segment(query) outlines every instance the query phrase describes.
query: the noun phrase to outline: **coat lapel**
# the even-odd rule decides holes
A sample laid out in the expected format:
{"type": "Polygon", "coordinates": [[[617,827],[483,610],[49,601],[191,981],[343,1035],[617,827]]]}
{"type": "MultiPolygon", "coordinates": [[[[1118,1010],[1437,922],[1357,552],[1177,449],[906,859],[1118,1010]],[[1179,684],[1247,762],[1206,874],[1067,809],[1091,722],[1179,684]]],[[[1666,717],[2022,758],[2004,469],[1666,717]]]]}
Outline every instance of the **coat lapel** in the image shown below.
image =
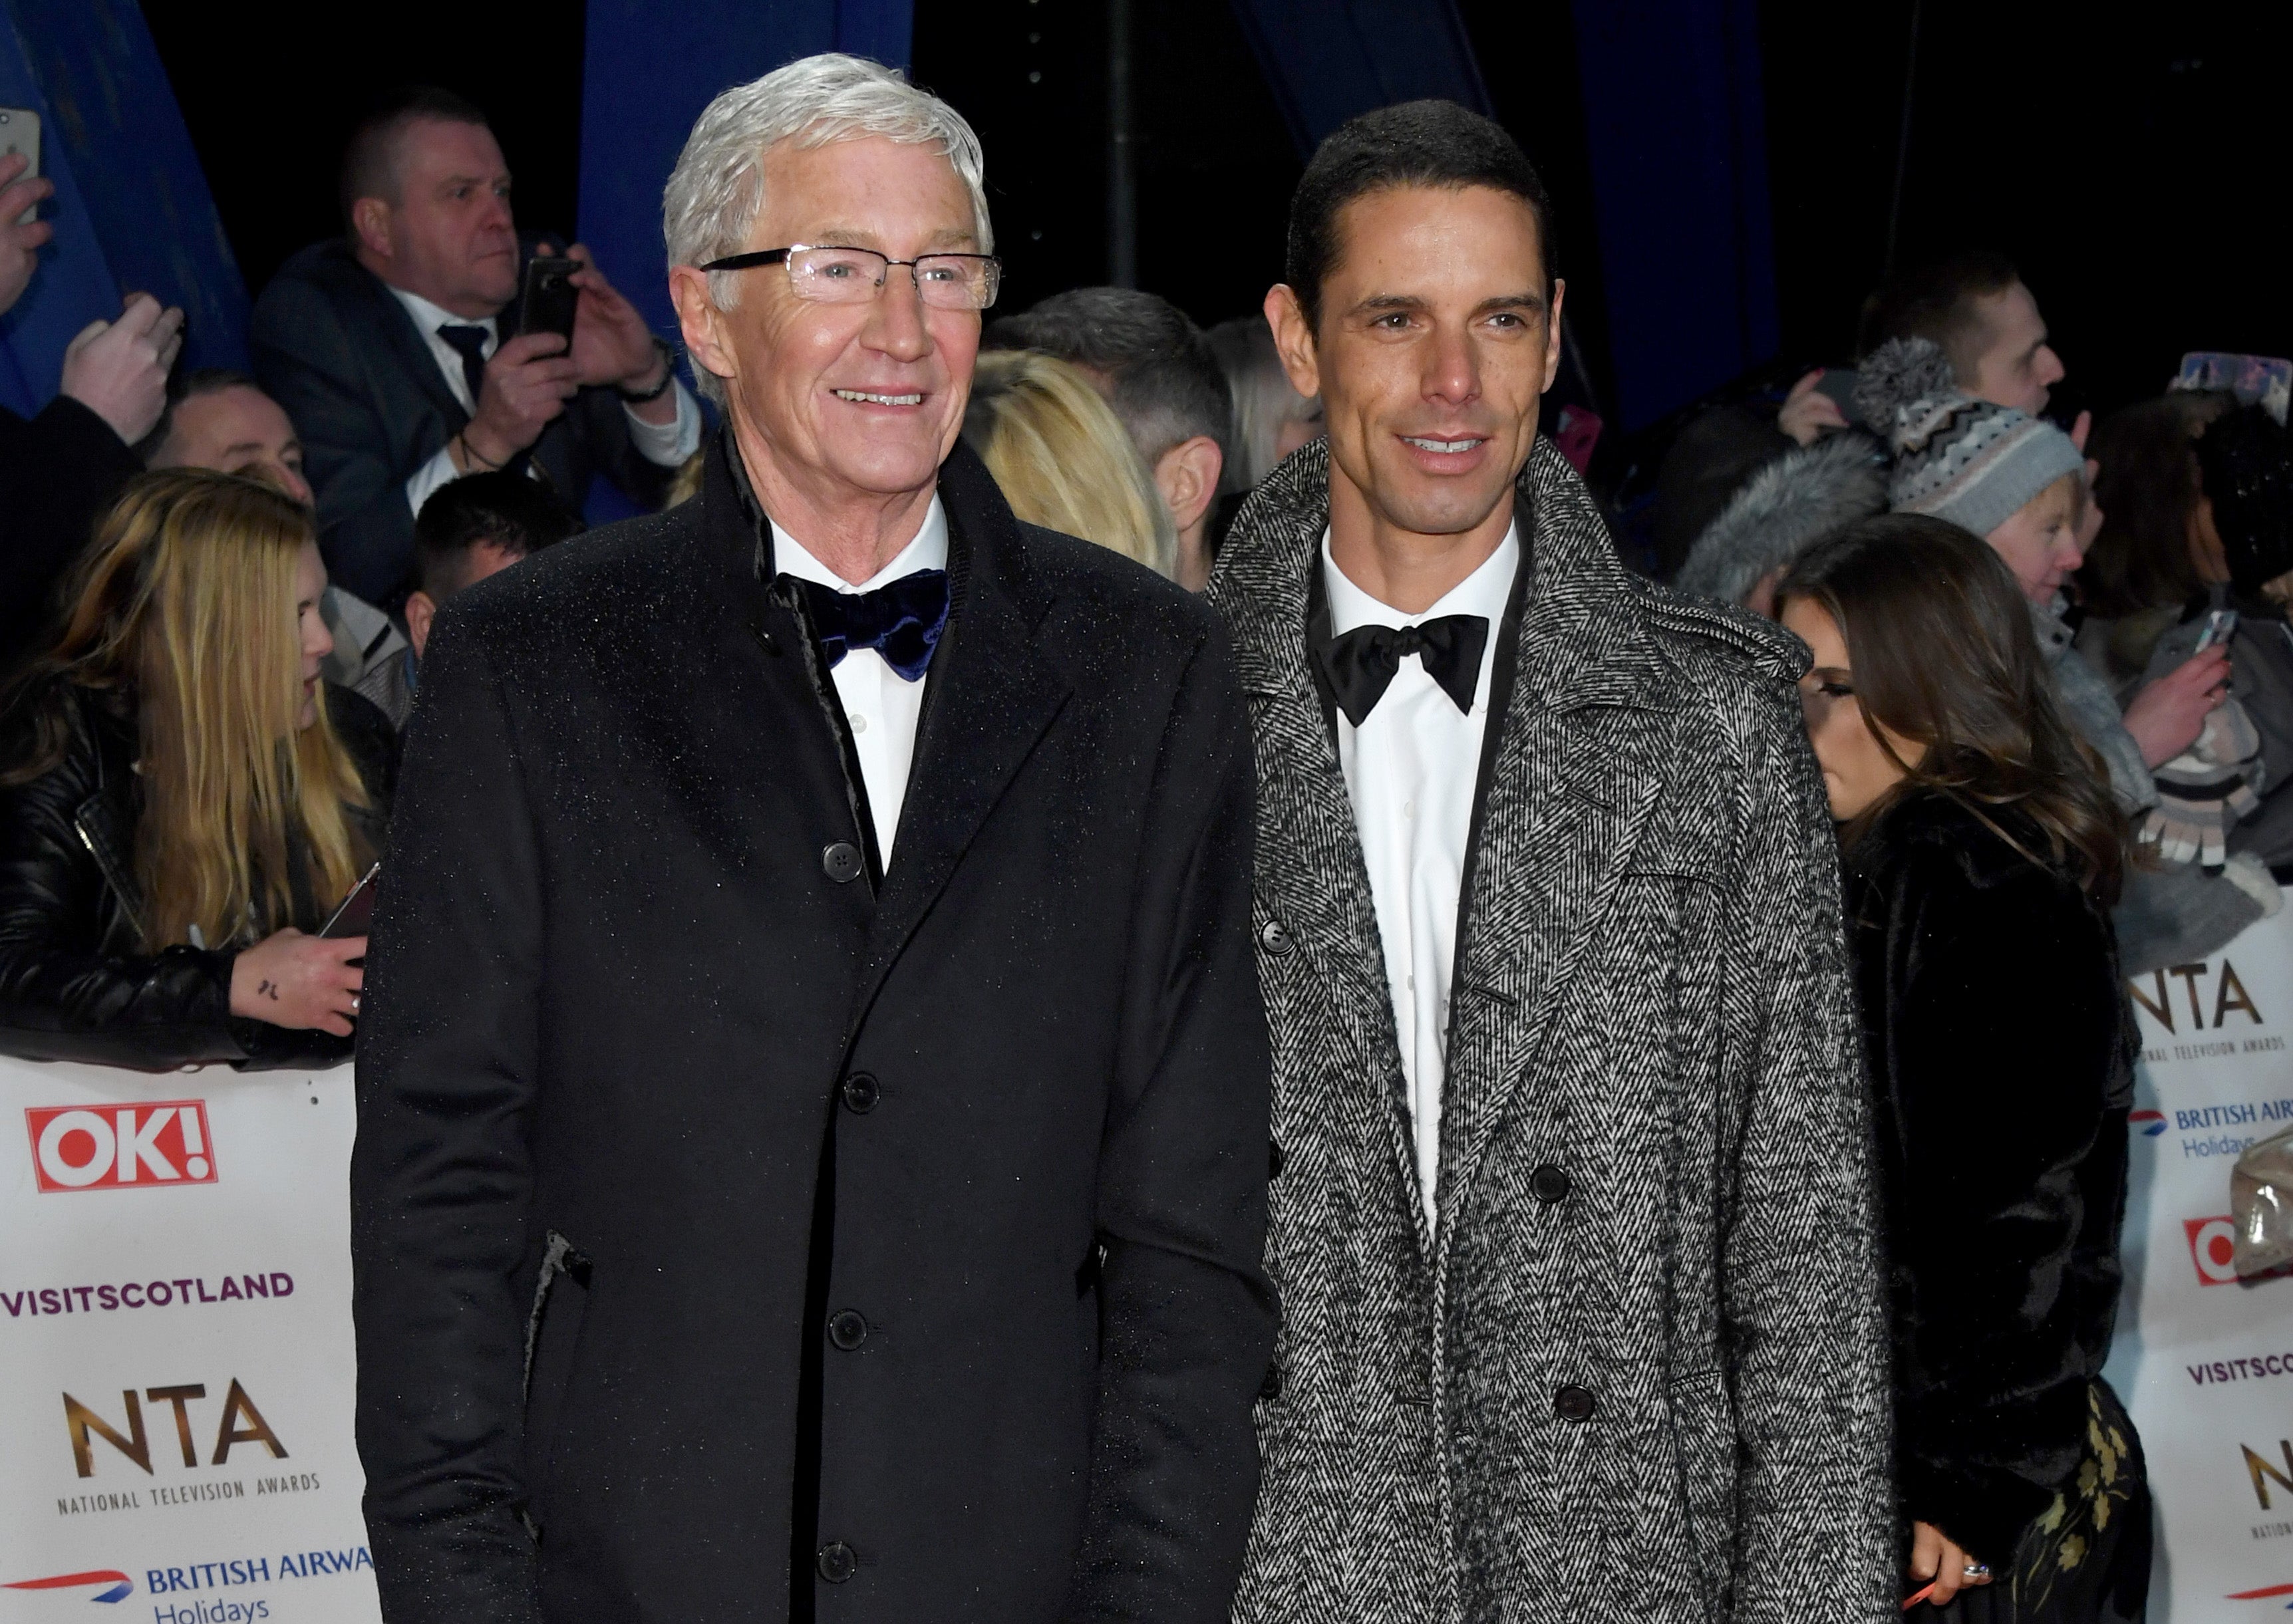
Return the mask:
{"type": "Polygon", "coordinates": [[[1517,677],[1486,797],[1484,819],[1463,909],[1444,1104],[1438,1206],[1443,1248],[1498,1126],[1512,1104],[1658,797],[1670,720],[1656,701],[1666,686],[1665,670],[1633,611],[1632,586],[1584,489],[1548,444],[1540,440],[1523,481],[1535,517],[1530,594],[1522,617],[1517,677]]]}
{"type": "Polygon", "coordinates": [[[1016,519],[976,455],[960,444],[942,469],[940,492],[950,521],[952,608],[948,629],[934,657],[906,797],[868,941],[852,1022],[855,1030],[904,947],[921,924],[1004,791],[1066,701],[1069,685],[1038,650],[1038,629],[1052,601],[1049,590],[1027,568],[1016,519]]]}

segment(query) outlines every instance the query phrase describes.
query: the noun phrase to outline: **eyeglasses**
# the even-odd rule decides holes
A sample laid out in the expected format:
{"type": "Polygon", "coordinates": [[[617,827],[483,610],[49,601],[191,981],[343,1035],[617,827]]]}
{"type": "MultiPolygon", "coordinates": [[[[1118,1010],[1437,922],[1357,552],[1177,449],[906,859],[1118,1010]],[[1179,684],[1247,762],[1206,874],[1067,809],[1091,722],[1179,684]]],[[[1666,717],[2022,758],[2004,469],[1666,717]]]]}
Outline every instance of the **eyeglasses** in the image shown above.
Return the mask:
{"type": "Polygon", "coordinates": [[[793,290],[801,298],[822,303],[848,304],[870,302],[883,288],[893,266],[910,267],[923,303],[936,308],[981,311],[993,305],[1000,284],[1001,261],[993,255],[960,253],[933,253],[903,262],[865,248],[793,245],[787,247],[740,254],[711,261],[699,267],[703,271],[733,271],[785,262],[793,290]]]}

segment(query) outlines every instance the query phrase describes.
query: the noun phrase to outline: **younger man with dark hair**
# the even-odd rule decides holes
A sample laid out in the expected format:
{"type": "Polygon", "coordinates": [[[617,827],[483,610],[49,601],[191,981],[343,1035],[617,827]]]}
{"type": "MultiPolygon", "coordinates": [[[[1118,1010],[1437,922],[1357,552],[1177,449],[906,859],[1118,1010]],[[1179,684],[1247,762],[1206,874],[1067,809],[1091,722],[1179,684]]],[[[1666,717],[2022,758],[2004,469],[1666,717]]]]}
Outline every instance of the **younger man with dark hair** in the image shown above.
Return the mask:
{"type": "Polygon", "coordinates": [[[414,661],[421,659],[438,610],[456,594],[585,529],[585,522],[528,479],[506,472],[468,476],[443,485],[425,503],[415,523],[416,587],[406,599],[405,614],[414,661]]]}
{"type": "Polygon", "coordinates": [[[1292,384],[1325,406],[1326,440],[1299,451],[1243,505],[1212,580],[1256,723],[1260,969],[1276,1059],[1268,1266],[1284,1312],[1258,1411],[1262,1486],[1236,1617],[1240,1624],[1551,1618],[1730,1624],[1887,1620],[1895,1611],[1885,1352],[1864,1093],[1842,933],[1835,844],[1794,691],[1806,651],[1772,626],[1634,582],[1575,470],[1537,434],[1538,404],[1557,368],[1561,295],[1544,189],[1502,128],[1451,103],[1423,101],[1363,115],[1324,141],[1292,199],[1288,277],[1265,303],[1292,384]]]}
{"type": "Polygon", "coordinates": [[[1001,319],[986,331],[983,347],[1041,351],[1081,368],[1109,401],[1150,470],[1179,536],[1177,580],[1196,593],[1207,586],[1211,562],[1208,534],[1222,471],[1235,452],[1232,402],[1223,372],[1203,334],[1182,311],[1154,294],[1119,287],[1090,287],[1057,294],[1018,315],[1001,319]]]}

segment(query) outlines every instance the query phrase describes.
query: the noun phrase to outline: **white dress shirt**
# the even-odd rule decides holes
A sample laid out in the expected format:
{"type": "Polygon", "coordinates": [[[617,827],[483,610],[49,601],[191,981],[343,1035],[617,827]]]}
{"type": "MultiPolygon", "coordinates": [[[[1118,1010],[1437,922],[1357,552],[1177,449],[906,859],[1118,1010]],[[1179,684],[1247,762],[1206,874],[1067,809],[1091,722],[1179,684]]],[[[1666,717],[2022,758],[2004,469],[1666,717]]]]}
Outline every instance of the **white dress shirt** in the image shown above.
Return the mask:
{"type": "MultiPolygon", "coordinates": [[[[417,294],[391,286],[389,290],[408,312],[438,364],[448,388],[465,410],[474,415],[476,403],[470,398],[460,352],[439,335],[439,327],[447,325],[480,327],[487,334],[482,352],[490,360],[500,343],[497,318],[474,320],[455,315],[417,294]]],[[[633,445],[646,460],[660,466],[677,466],[691,456],[700,444],[701,420],[699,408],[680,380],[672,378],[671,388],[677,411],[671,424],[658,424],[644,421],[624,402],[633,445]]],[[[461,475],[447,448],[442,448],[407,480],[403,488],[410,510],[417,515],[427,497],[442,485],[461,475]]]]}
{"type": "Polygon", "coordinates": [[[1430,1233],[1436,1225],[1440,1117],[1458,913],[1499,632],[1521,554],[1516,526],[1482,565],[1430,608],[1413,616],[1393,610],[1352,583],[1334,563],[1325,530],[1322,557],[1333,636],[1368,624],[1405,626],[1457,613],[1483,617],[1489,622],[1472,708],[1463,713],[1414,654],[1404,656],[1390,686],[1358,730],[1340,712],[1336,721],[1340,760],[1366,860],[1412,1118],[1422,1198],[1430,1233]]]}
{"type": "MultiPolygon", "coordinates": [[[[880,860],[887,869],[910,774],[926,678],[911,683],[900,676],[875,649],[849,650],[831,671],[854,739],[880,860]]],[[[918,570],[946,569],[949,552],[948,520],[936,493],[915,539],[871,578],[856,586],[838,576],[777,524],[772,527],[775,570],[848,594],[871,591],[918,570]]]]}

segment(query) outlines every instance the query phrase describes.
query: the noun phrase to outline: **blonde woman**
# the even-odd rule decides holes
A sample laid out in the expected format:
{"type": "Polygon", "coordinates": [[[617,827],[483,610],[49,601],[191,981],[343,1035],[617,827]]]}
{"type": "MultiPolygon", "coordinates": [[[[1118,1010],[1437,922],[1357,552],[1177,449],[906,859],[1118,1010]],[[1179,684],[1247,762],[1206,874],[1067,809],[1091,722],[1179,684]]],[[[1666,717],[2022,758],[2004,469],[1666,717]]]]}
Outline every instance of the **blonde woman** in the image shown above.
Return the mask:
{"type": "Polygon", "coordinates": [[[318,667],[333,645],[318,608],[327,581],[308,512],[268,486],[230,475],[180,468],[138,476],[101,525],[68,592],[61,633],[0,699],[0,1050],[27,1058],[77,1060],[152,1069],[220,1061],[260,1067],[319,1063],[347,1054],[362,981],[363,935],[328,941],[313,934],[379,854],[395,762],[393,735],[383,713],[352,692],[321,684],[318,667]]]}
{"type": "Polygon", "coordinates": [[[1179,543],[1174,524],[1147,469],[1111,408],[1074,367],[1037,351],[989,351],[979,356],[962,436],[984,462],[1018,520],[1100,544],[1174,579],[1179,543]]]}

